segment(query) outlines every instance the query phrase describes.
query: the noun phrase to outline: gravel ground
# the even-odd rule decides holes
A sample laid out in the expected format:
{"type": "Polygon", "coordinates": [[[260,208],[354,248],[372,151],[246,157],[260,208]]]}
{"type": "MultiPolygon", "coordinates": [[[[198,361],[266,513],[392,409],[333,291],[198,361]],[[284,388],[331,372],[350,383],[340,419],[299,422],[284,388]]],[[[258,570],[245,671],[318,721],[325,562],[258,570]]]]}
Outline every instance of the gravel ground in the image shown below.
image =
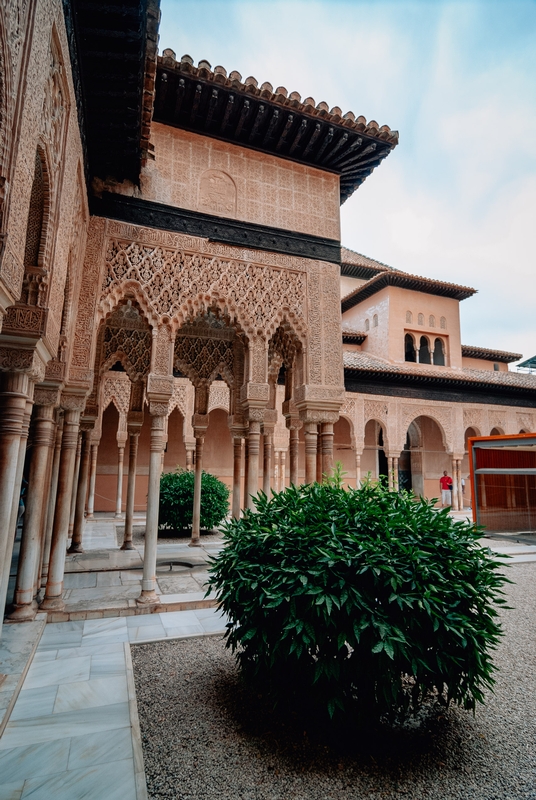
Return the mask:
{"type": "Polygon", "coordinates": [[[155,643],[132,648],[149,797],[155,800],[301,800],[406,798],[448,800],[518,800],[536,796],[536,563],[513,565],[507,572],[516,583],[508,588],[509,601],[515,610],[502,612],[506,635],[494,659],[500,669],[495,692],[475,714],[457,709],[436,713],[412,729],[370,732],[365,741],[348,735],[343,737],[312,729],[306,730],[300,719],[270,714],[259,695],[252,695],[241,681],[233,660],[219,637],[155,643]]]}

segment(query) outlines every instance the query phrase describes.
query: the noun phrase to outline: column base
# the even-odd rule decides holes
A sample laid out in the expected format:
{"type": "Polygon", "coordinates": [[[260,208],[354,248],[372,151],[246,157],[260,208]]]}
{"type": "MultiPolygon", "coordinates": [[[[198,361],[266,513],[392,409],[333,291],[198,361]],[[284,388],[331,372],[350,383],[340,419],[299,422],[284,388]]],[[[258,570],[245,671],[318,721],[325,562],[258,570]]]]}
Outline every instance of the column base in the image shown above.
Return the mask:
{"type": "Polygon", "coordinates": [[[141,606],[156,605],[160,604],[160,599],[154,590],[142,590],[141,594],[136,600],[137,605],[141,606]]]}
{"type": "Polygon", "coordinates": [[[71,545],[67,550],[67,554],[71,554],[84,553],[84,550],[81,544],[71,544],[71,545]]]}
{"type": "Polygon", "coordinates": [[[114,519],[124,519],[124,517],[122,513],[120,513],[116,512],[114,515],[114,519]]]}
{"type": "Polygon", "coordinates": [[[85,518],[87,522],[87,520],[94,520],[94,515],[92,512],[91,514],[87,514],[85,518]]]}
{"type": "Polygon", "coordinates": [[[7,617],[10,621],[19,622],[33,621],[35,619],[38,609],[37,604],[34,600],[32,603],[28,604],[15,605],[13,610],[7,617]]]}
{"type": "Polygon", "coordinates": [[[132,541],[129,541],[125,542],[121,545],[120,550],[126,551],[129,550],[134,550],[136,549],[133,544],[132,541]]]}
{"type": "Polygon", "coordinates": [[[57,597],[53,597],[49,598],[45,597],[39,606],[40,610],[49,611],[63,611],[65,608],[65,603],[62,596],[57,597]]]}
{"type": "Polygon", "coordinates": [[[200,547],[202,546],[200,538],[195,538],[197,539],[191,539],[189,543],[188,542],[188,546],[193,547],[200,547]]]}

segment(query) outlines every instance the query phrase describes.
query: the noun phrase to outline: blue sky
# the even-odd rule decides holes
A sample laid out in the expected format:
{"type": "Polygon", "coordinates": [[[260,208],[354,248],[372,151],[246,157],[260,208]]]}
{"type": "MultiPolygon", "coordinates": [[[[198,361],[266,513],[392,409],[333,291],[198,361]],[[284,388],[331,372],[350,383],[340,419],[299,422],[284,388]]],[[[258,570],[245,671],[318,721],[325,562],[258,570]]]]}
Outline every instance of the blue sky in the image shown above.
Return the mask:
{"type": "Polygon", "coordinates": [[[437,0],[415,2],[376,0],[287,1],[259,0],[161,0],[160,51],[170,46],[179,56],[188,52],[196,62],[202,60],[272,83],[367,117],[401,132],[399,146],[342,208],[342,241],[346,246],[406,271],[476,287],[479,294],[461,304],[463,343],[521,352],[526,357],[536,354],[536,1],[498,0],[444,2],[437,0]]]}

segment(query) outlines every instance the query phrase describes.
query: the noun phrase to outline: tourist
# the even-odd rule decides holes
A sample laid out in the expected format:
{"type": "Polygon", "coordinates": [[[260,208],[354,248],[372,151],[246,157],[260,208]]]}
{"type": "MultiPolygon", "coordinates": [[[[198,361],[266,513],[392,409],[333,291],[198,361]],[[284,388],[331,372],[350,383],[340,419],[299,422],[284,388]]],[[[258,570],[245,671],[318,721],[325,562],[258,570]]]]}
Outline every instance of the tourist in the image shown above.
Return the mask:
{"type": "Polygon", "coordinates": [[[451,506],[452,504],[451,498],[452,484],[453,483],[452,479],[448,474],[446,470],[444,470],[443,475],[440,479],[441,499],[442,504],[442,508],[447,506],[451,506]]]}

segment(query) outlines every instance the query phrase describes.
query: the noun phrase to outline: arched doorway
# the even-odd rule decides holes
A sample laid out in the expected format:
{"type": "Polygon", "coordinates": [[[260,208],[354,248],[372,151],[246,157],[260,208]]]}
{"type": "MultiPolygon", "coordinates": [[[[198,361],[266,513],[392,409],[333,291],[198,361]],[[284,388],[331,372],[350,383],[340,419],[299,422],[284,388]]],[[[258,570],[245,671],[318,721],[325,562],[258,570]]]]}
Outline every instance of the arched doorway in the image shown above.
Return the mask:
{"type": "Polygon", "coordinates": [[[334,463],[340,462],[342,465],[342,469],[345,474],[344,479],[346,484],[355,488],[356,482],[356,468],[355,449],[352,443],[352,434],[350,422],[345,417],[340,417],[338,421],[334,424],[334,463]]]}
{"type": "MultiPolygon", "coordinates": [[[[451,471],[451,460],[445,448],[443,433],[438,423],[430,417],[424,416],[419,416],[409,425],[407,433],[406,444],[403,452],[409,452],[410,475],[405,477],[406,482],[411,481],[411,487],[416,495],[431,498],[439,498],[439,479],[444,470],[451,471]]],[[[404,457],[403,465],[407,470],[408,458],[404,457]]]]}
{"type": "Polygon", "coordinates": [[[384,448],[386,442],[385,433],[382,425],[378,420],[371,419],[365,424],[364,448],[361,460],[361,472],[363,477],[370,473],[371,478],[376,480],[382,476],[387,478],[388,474],[388,463],[384,448]]]}

